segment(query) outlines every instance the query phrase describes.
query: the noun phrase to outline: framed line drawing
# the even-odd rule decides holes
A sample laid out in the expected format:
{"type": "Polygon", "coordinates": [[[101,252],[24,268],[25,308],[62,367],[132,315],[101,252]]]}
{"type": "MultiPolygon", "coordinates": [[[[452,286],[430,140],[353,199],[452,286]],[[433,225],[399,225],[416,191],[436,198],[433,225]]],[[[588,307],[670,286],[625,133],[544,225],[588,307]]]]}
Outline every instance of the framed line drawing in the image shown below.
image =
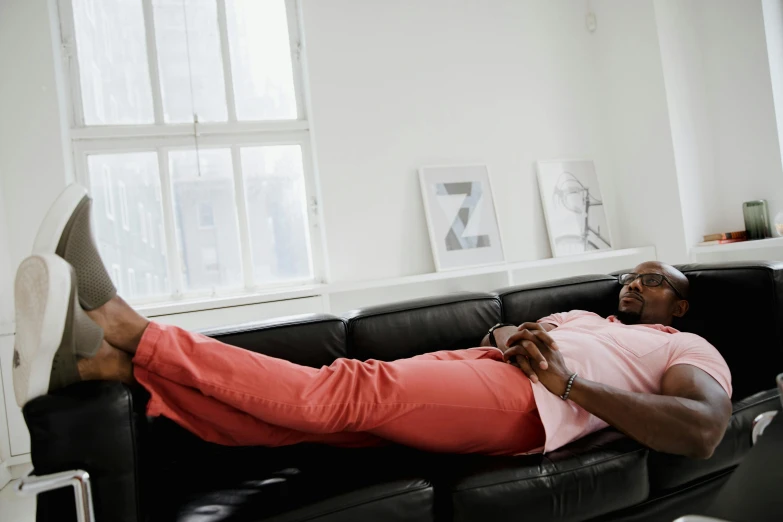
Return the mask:
{"type": "Polygon", "coordinates": [[[565,160],[561,161],[537,161],[537,174],[543,209],[553,257],[587,253],[591,251],[612,249],[612,241],[604,209],[604,205],[598,179],[593,162],[589,160],[565,160]]]}
{"type": "Polygon", "coordinates": [[[429,166],[418,169],[430,241],[437,271],[448,270],[504,263],[505,258],[488,170],[485,165],[465,165],[461,166],[429,166]]]}

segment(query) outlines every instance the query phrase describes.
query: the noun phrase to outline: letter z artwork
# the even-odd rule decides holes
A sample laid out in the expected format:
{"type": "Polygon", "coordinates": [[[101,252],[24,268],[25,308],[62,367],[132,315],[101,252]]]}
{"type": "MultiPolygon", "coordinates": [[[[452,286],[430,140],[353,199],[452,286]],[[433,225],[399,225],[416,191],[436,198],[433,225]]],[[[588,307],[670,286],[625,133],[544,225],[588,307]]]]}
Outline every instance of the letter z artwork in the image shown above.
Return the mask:
{"type": "Polygon", "coordinates": [[[435,187],[437,196],[466,195],[458,210],[451,227],[445,237],[446,251],[462,250],[491,247],[490,235],[483,235],[467,236],[463,235],[482,196],[482,186],[480,182],[454,182],[450,183],[436,183],[435,187]]]}

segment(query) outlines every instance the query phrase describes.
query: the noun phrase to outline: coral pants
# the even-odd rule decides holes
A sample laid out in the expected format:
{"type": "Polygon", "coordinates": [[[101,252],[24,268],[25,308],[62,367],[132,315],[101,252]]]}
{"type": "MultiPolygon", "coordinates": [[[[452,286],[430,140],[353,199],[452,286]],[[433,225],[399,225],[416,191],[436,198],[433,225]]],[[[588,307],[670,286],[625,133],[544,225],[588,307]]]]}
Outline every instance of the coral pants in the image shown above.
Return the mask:
{"type": "Polygon", "coordinates": [[[529,379],[516,367],[502,362],[502,353],[494,348],[442,351],[391,362],[340,359],[317,370],[221,343],[213,339],[175,327],[149,323],[133,360],[136,379],[151,393],[147,415],[167,417],[205,440],[226,445],[280,446],[304,442],[316,442],[344,446],[373,446],[390,441],[429,451],[510,455],[536,450],[544,445],[544,430],[537,411],[529,379]]]}

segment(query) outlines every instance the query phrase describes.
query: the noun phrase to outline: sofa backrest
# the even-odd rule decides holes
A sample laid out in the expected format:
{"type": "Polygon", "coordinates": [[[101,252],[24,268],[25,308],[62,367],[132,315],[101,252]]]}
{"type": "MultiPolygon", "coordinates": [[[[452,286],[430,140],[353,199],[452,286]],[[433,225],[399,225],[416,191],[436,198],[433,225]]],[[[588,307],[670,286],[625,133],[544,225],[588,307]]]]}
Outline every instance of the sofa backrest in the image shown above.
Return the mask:
{"type": "Polygon", "coordinates": [[[495,295],[480,293],[458,293],[444,296],[371,307],[349,313],[346,317],[348,324],[348,351],[351,357],[363,359],[393,360],[441,350],[455,350],[478,346],[489,328],[501,320],[501,304],[495,295]]]}
{"type": "MultiPolygon", "coordinates": [[[[351,312],[340,318],[326,314],[312,314],[210,330],[202,332],[229,344],[312,367],[327,365],[339,357],[386,360],[400,359],[438,350],[453,350],[478,346],[490,326],[501,321],[517,324],[538,319],[552,313],[579,309],[591,311],[605,317],[616,312],[621,287],[613,275],[592,275],[506,288],[493,293],[461,293],[370,307],[351,312]]],[[[725,265],[684,265],[679,267],[691,281],[691,308],[687,316],[673,324],[676,328],[703,336],[721,352],[732,371],[734,399],[739,400],[753,393],[774,387],[774,376],[783,369],[783,264],[746,263],[725,265]]]]}
{"type": "Polygon", "coordinates": [[[757,392],[774,387],[775,375],[783,371],[783,287],[783,263],[748,262],[713,265],[682,265],[678,267],[688,277],[691,286],[690,309],[686,316],[673,324],[676,328],[703,336],[719,350],[731,369],[735,401],[757,392]]]}
{"type": "Polygon", "coordinates": [[[348,357],[346,337],[346,323],[343,319],[327,314],[308,314],[207,330],[199,332],[228,344],[266,355],[287,360],[301,365],[318,368],[332,363],[337,358],[348,357]]]}
{"type": "Polygon", "coordinates": [[[590,311],[606,317],[616,312],[620,287],[616,277],[605,275],[589,275],[512,287],[496,291],[502,303],[504,322],[519,324],[526,322],[533,322],[548,315],[577,309],[590,311]]]}

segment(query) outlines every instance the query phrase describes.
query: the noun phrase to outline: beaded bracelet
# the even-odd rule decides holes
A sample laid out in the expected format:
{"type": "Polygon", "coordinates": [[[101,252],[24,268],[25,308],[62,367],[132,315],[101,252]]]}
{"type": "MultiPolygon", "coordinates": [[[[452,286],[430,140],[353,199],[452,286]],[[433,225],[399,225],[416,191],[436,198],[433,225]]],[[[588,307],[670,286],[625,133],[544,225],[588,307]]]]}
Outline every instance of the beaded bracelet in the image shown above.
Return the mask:
{"type": "Polygon", "coordinates": [[[573,383],[578,374],[574,372],[570,377],[568,381],[565,393],[559,397],[563,400],[567,400],[569,396],[573,383]]]}

